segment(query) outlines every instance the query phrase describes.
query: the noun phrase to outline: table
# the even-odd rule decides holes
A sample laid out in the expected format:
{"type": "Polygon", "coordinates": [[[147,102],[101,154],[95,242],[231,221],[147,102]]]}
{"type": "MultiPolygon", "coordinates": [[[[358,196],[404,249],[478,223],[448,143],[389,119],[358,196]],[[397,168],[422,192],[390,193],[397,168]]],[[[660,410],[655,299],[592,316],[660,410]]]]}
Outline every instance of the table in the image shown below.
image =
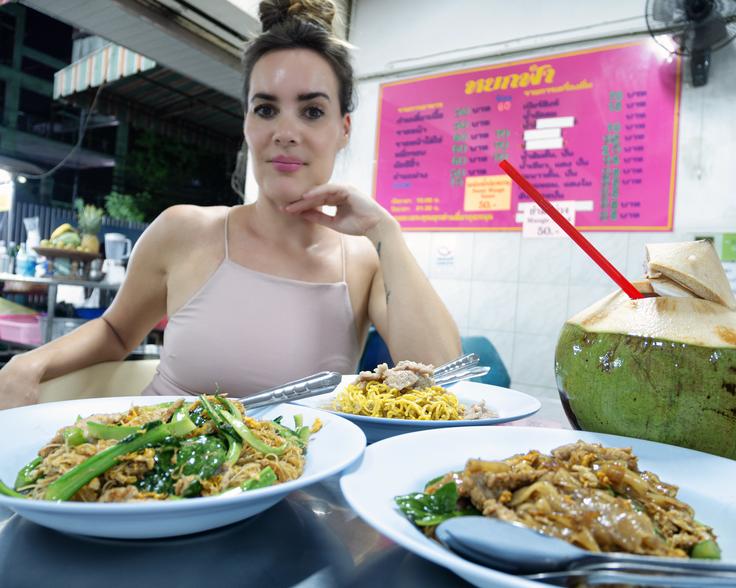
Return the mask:
{"type": "MultiPolygon", "coordinates": [[[[425,588],[468,588],[472,585],[446,569],[420,557],[397,545],[363,522],[345,501],[339,486],[339,474],[293,493],[285,499],[256,516],[220,529],[174,538],[138,540],[118,540],[67,535],[32,523],[0,507],[0,587],[5,588],[44,588],[52,586],[123,588],[157,586],[183,588],[260,587],[275,588],[403,588],[417,586],[425,588]]],[[[569,423],[556,419],[533,416],[500,425],[505,427],[524,426],[570,428],[569,423]]]]}
{"type": "Polygon", "coordinates": [[[0,282],[12,281],[24,283],[47,285],[47,319],[43,335],[43,342],[46,343],[52,339],[53,319],[55,314],[55,309],[58,287],[60,285],[68,285],[81,286],[87,288],[98,288],[102,290],[115,291],[120,288],[121,283],[111,283],[104,280],[98,281],[74,279],[65,279],[62,277],[37,277],[25,276],[8,273],[0,273],[0,282]]]}
{"type": "Polygon", "coordinates": [[[334,477],[298,491],[259,515],[220,529],[176,538],[141,540],[115,540],[66,535],[40,526],[5,511],[0,522],[0,584],[5,588],[41,588],[52,586],[123,588],[155,586],[185,588],[256,587],[342,588],[467,587],[471,585],[446,569],[423,559],[392,543],[359,519],[346,503],[339,488],[339,476],[334,477]]]}

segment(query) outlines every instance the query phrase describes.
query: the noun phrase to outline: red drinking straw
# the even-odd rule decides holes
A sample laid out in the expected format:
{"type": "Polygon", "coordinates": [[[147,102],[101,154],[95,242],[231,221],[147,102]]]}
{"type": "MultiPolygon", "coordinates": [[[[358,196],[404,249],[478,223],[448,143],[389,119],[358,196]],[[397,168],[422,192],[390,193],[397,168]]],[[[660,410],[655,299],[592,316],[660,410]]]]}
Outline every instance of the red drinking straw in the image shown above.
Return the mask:
{"type": "Polygon", "coordinates": [[[632,299],[645,298],[579,231],[517,170],[505,159],[498,164],[512,179],[527,194],[556,222],[558,226],[570,236],[597,265],[632,299]]]}

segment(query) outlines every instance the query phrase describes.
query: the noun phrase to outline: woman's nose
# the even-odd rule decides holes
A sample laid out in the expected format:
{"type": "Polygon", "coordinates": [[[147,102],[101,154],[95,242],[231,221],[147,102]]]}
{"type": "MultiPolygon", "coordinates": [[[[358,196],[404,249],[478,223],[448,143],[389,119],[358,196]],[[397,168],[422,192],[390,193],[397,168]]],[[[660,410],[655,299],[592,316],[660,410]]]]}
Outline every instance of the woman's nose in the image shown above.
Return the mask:
{"type": "Polygon", "coordinates": [[[284,134],[276,134],[274,140],[277,145],[281,145],[296,144],[297,142],[295,137],[290,135],[284,134]]]}
{"type": "Polygon", "coordinates": [[[295,145],[298,141],[298,134],[293,124],[289,124],[288,122],[284,122],[279,125],[274,134],[274,142],[278,145],[282,146],[287,145],[295,145]]]}

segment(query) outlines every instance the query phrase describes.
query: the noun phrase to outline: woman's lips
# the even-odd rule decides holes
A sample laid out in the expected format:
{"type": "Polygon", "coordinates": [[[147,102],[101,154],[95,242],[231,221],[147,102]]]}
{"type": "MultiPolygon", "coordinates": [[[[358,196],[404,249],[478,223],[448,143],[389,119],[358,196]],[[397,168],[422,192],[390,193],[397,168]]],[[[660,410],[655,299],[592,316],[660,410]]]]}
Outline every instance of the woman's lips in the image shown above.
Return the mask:
{"type": "Polygon", "coordinates": [[[277,171],[282,172],[294,172],[300,169],[304,165],[302,161],[294,160],[279,159],[270,161],[277,171]]]}

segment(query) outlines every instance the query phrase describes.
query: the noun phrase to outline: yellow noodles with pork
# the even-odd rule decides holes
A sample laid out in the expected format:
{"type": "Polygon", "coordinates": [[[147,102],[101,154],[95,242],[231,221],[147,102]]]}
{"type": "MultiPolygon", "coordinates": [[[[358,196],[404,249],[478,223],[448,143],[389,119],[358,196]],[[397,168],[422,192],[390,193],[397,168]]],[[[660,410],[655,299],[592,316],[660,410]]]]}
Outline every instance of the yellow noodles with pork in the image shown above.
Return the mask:
{"type": "Polygon", "coordinates": [[[455,395],[438,386],[433,386],[421,389],[399,390],[381,382],[371,381],[365,383],[365,389],[352,383],[338,394],[334,404],[335,409],[345,413],[364,416],[413,420],[460,420],[464,418],[465,407],[460,403],[455,395]]]}

